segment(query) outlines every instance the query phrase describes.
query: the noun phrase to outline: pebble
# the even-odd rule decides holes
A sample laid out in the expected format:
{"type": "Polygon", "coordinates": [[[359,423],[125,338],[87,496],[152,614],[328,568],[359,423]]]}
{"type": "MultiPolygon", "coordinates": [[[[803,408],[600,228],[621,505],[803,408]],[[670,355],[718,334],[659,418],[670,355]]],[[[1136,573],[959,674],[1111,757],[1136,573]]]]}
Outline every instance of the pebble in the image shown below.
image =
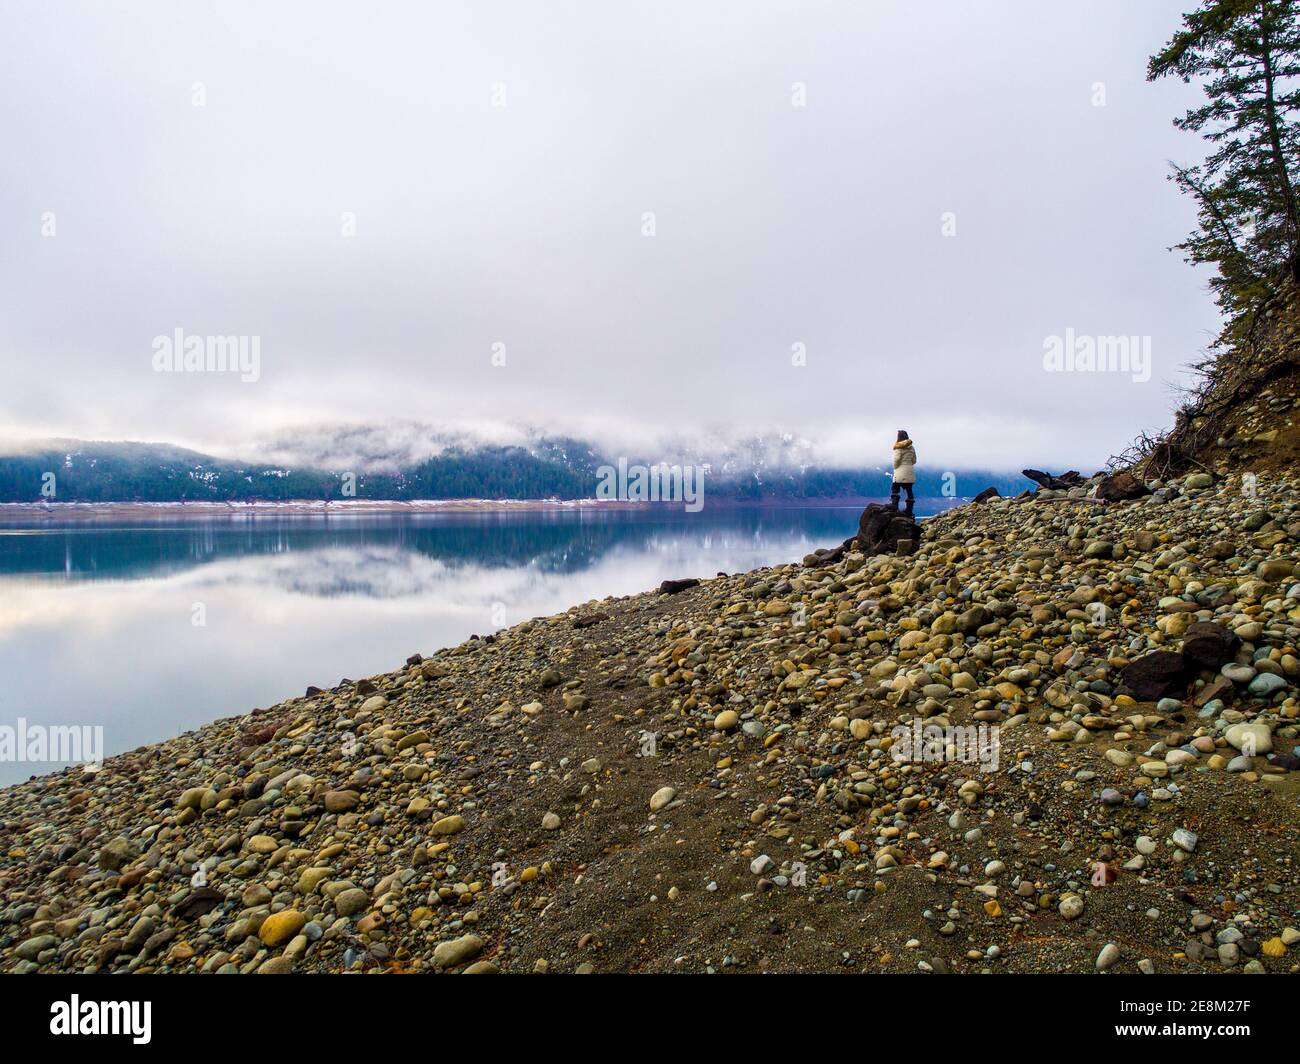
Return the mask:
{"type": "Polygon", "coordinates": [[[285,910],[268,916],[257,933],[264,945],[273,948],[285,944],[299,932],[307,922],[307,916],[298,910],[285,910]]]}
{"type": "Polygon", "coordinates": [[[440,942],[434,949],[432,959],[435,966],[444,968],[455,966],[478,955],[484,947],[484,940],[476,934],[471,933],[452,940],[440,942]]]}
{"type": "Polygon", "coordinates": [[[333,900],[336,912],[341,916],[348,917],[366,908],[369,902],[369,898],[366,892],[358,888],[352,888],[343,891],[336,895],[333,900]]]}
{"type": "Polygon", "coordinates": [[[1225,733],[1225,738],[1229,745],[1251,756],[1267,754],[1273,749],[1271,731],[1267,724],[1256,722],[1240,723],[1230,726],[1225,733]]]}
{"type": "Polygon", "coordinates": [[[1249,693],[1257,697],[1268,697],[1288,686],[1287,680],[1283,677],[1274,673],[1260,673],[1248,685],[1249,693]]]}

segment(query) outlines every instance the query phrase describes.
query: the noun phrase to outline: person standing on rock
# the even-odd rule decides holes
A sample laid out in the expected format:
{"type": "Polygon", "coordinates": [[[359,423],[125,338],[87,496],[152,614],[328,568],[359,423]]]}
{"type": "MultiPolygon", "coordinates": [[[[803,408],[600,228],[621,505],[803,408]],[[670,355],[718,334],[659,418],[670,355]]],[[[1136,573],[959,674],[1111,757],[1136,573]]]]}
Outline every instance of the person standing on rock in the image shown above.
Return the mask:
{"type": "Polygon", "coordinates": [[[901,488],[906,490],[907,499],[905,512],[910,517],[913,513],[914,501],[915,466],[917,458],[913,443],[904,429],[897,432],[897,440],[893,448],[893,476],[891,488],[891,508],[897,512],[899,505],[901,488]]]}

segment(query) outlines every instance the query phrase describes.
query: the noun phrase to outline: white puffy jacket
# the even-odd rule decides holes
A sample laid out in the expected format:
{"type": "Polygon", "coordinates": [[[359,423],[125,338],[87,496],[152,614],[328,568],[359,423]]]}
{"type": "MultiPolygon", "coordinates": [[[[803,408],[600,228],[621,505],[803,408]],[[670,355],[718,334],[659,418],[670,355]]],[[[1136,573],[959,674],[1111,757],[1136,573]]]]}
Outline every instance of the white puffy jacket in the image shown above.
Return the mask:
{"type": "Polygon", "coordinates": [[[913,443],[910,438],[894,443],[893,456],[893,481],[902,484],[914,484],[916,480],[915,469],[917,458],[913,443]]]}

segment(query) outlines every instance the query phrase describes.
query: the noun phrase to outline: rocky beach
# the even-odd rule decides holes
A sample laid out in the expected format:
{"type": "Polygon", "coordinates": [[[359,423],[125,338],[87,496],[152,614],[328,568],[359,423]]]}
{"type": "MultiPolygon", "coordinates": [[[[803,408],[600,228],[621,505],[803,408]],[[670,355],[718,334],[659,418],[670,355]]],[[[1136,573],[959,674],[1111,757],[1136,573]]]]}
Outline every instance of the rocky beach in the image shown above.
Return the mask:
{"type": "Polygon", "coordinates": [[[961,507],[927,521],[891,552],[861,539],[788,565],[588,604],[408,661],[390,673],[342,682],[107,760],[98,773],[69,769],[0,791],[0,951],[9,972],[521,972],[1294,971],[1297,957],[1300,625],[1298,478],[1281,469],[1243,478],[1204,471],[1138,486],[1139,498],[1100,502],[1113,478],[961,507]],[[980,727],[997,737],[996,763],[955,756],[954,738],[980,727]],[[926,728],[943,755],[899,757],[895,747],[926,728]]]}
{"type": "MultiPolygon", "coordinates": [[[[6,109],[4,403],[0,413],[0,674],[0,908],[0,971],[8,980],[19,1041],[100,1038],[190,1052],[215,1021],[215,1049],[375,1051],[388,1031],[443,1034],[445,1012],[374,980],[188,981],[172,975],[868,975],[863,1027],[907,1031],[911,1052],[1106,1051],[1116,1043],[1296,1038],[1283,981],[1237,977],[1300,974],[1300,0],[1153,0],[1080,4],[619,4],[161,5],[28,4],[11,20],[6,109]],[[964,980],[956,994],[914,994],[903,975],[1080,975],[1080,980],[964,980]]],[[[657,1034],[680,1053],[680,1006],[581,999],[574,1024],[547,980],[516,996],[507,1052],[553,1033],[657,1034]]],[[[841,1023],[819,980],[789,979],[764,997],[805,1056],[810,1024],[841,1023]]],[[[709,982],[706,1010],[754,1029],[757,984],[709,982]]]]}

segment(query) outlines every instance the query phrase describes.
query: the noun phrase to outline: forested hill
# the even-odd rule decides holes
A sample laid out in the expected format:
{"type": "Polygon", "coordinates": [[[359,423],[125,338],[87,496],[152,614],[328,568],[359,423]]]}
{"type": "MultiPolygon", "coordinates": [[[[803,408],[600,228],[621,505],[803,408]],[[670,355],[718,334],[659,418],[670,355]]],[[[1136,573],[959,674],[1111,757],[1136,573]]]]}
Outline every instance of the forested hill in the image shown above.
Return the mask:
{"type": "MultiPolygon", "coordinates": [[[[595,498],[601,466],[619,461],[598,455],[590,446],[573,440],[553,440],[534,447],[491,445],[471,448],[455,447],[387,473],[235,462],[164,444],[49,440],[23,446],[20,453],[0,453],[0,502],[79,501],[83,502],[264,501],[299,499],[492,499],[595,498]]],[[[727,461],[709,467],[703,486],[708,497],[739,500],[859,498],[888,494],[891,475],[884,469],[744,466],[727,461]]],[[[918,469],[918,496],[972,496],[990,485],[1012,495],[1031,485],[1020,474],[975,470],[953,471],[918,469]]],[[[630,458],[632,465],[672,459],[630,458]]]]}

